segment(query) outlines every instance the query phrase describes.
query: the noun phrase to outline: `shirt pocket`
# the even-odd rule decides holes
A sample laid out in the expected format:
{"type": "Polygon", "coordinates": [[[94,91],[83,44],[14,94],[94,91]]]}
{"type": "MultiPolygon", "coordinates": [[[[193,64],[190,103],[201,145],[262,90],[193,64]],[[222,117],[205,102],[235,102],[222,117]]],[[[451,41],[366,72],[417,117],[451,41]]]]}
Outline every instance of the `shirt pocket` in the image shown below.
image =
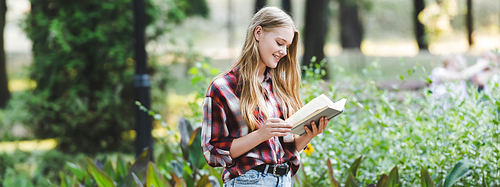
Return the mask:
{"type": "Polygon", "coordinates": [[[252,184],[256,184],[261,179],[262,175],[258,171],[254,170],[249,170],[245,174],[238,176],[240,177],[235,178],[235,183],[238,184],[247,185],[252,184]]]}

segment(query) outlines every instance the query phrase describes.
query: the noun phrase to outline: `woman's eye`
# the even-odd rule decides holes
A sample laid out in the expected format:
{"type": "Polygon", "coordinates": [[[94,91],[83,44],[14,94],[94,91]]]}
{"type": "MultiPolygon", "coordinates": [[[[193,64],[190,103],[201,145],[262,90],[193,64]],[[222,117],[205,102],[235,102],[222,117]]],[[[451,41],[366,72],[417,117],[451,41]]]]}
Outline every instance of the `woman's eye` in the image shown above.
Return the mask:
{"type": "Polygon", "coordinates": [[[282,46],[282,44],[278,42],[275,42],[279,45],[277,46],[282,46]]]}

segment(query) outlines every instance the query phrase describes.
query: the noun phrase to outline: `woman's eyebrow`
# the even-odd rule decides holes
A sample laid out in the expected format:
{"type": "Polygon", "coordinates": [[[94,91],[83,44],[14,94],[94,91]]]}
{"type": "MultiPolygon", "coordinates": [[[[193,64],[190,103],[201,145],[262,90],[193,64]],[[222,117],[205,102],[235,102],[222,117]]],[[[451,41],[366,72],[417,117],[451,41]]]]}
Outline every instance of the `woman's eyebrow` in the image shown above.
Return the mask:
{"type": "Polygon", "coordinates": [[[281,37],[277,37],[277,38],[282,40],[286,43],[289,44],[287,40],[281,37]]]}

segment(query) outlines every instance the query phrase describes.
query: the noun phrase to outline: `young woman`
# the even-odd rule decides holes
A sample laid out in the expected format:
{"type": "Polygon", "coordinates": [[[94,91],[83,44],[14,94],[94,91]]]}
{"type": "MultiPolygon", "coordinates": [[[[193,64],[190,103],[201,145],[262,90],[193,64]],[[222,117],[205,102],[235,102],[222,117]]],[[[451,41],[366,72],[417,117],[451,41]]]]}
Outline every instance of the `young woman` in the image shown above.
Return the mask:
{"type": "Polygon", "coordinates": [[[301,71],[297,58],[297,46],[299,34],[291,18],[281,9],[273,7],[267,7],[262,9],[254,15],[247,30],[246,37],[240,56],[235,64],[228,70],[215,78],[208,89],[203,108],[204,114],[202,128],[202,138],[201,142],[205,158],[211,167],[224,167],[223,176],[224,186],[291,186],[291,176],[295,174],[300,165],[299,152],[303,150],[313,137],[323,132],[328,122],[327,118],[322,118],[318,126],[312,122],[312,129],[305,128],[307,134],[300,136],[295,136],[290,133],[292,125],[284,121],[303,106],[299,97],[300,75],[301,71]]]}

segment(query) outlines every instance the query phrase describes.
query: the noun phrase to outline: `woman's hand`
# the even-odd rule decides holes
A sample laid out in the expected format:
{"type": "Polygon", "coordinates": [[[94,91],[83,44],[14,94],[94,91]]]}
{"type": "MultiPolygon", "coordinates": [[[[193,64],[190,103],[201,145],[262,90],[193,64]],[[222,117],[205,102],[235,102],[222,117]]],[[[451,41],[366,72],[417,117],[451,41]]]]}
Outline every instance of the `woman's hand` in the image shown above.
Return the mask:
{"type": "Polygon", "coordinates": [[[326,117],[322,117],[321,119],[320,117],[319,125],[316,125],[314,121],[312,122],[311,123],[312,131],[308,126],[304,126],[306,133],[306,134],[302,136],[307,136],[311,138],[311,139],[319,134],[320,134],[325,130],[327,125],[330,120],[329,121],[326,117]]]}
{"type": "Polygon", "coordinates": [[[290,132],[293,125],[279,118],[268,118],[264,123],[258,130],[258,133],[265,139],[264,141],[268,140],[273,137],[276,136],[285,136],[290,132]]]}

